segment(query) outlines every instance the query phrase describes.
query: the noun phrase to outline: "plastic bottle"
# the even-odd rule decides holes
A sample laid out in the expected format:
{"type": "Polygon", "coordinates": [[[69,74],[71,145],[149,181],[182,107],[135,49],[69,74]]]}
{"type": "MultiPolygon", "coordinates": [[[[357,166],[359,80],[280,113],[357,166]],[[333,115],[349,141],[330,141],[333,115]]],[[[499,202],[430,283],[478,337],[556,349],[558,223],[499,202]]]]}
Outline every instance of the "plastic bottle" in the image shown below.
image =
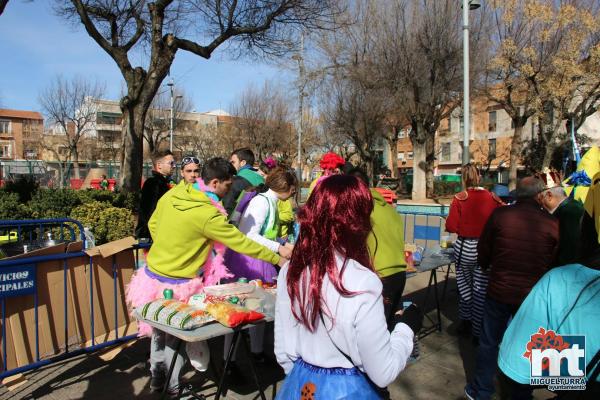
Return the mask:
{"type": "Polygon", "coordinates": [[[85,245],[85,249],[89,249],[95,247],[95,240],[94,236],[89,227],[84,227],[85,245]]]}
{"type": "Polygon", "coordinates": [[[48,232],[46,233],[47,237],[47,242],[46,244],[49,248],[49,246],[53,246],[57,244],[56,243],[53,239],[52,237],[52,233],[50,232],[48,232]]]}

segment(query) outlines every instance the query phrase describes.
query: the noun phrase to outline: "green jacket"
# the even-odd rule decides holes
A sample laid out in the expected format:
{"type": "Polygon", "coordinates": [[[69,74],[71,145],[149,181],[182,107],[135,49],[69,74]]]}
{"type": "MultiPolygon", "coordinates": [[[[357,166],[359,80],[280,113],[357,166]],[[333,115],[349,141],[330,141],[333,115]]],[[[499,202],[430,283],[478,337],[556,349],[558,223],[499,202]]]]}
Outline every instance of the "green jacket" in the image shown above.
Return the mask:
{"type": "Polygon", "coordinates": [[[243,177],[245,179],[252,185],[250,186],[257,186],[260,184],[264,184],[265,182],[264,178],[254,170],[249,168],[245,168],[238,171],[237,176],[243,177]]]}
{"type": "Polygon", "coordinates": [[[559,220],[559,247],[557,263],[560,266],[575,263],[577,259],[579,243],[580,243],[581,225],[584,209],[582,203],[575,199],[567,198],[562,202],[554,212],[554,214],[559,220]]]}
{"type": "Polygon", "coordinates": [[[248,238],[236,228],[228,223],[227,219],[210,201],[206,194],[193,188],[191,184],[181,181],[178,185],[161,197],[154,212],[151,217],[148,225],[153,241],[152,246],[147,257],[147,264],[151,271],[164,276],[175,278],[192,278],[196,276],[208,257],[214,241],[219,242],[237,252],[275,264],[279,262],[279,256],[248,238]]]}
{"type": "Polygon", "coordinates": [[[367,243],[370,253],[373,258],[374,267],[380,277],[386,277],[402,271],[406,271],[406,263],[404,255],[404,225],[401,217],[392,206],[388,204],[380,193],[374,189],[371,189],[374,203],[374,207],[371,214],[372,232],[367,239],[367,243]]]}

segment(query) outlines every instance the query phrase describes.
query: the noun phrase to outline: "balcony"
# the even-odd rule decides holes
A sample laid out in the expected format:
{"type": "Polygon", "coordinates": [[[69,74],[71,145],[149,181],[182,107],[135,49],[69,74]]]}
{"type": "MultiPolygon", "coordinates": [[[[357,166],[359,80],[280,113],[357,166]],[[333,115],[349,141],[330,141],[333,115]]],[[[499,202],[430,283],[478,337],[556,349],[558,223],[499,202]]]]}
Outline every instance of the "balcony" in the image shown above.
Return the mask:
{"type": "Polygon", "coordinates": [[[119,124],[115,124],[97,123],[96,126],[96,131],[104,131],[117,132],[121,132],[122,128],[122,126],[119,122],[119,124]]]}

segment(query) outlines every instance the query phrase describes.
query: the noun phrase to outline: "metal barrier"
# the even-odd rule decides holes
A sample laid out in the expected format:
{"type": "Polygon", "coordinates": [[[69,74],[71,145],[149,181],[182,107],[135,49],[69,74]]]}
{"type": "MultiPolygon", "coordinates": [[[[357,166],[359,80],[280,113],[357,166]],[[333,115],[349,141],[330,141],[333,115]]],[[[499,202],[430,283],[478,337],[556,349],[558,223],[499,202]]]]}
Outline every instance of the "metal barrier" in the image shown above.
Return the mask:
{"type": "Polygon", "coordinates": [[[85,247],[85,238],[81,224],[77,221],[69,219],[55,220],[0,221],[0,231],[17,231],[19,239],[30,239],[34,241],[48,231],[59,232],[61,241],[59,245],[63,244],[62,252],[20,258],[0,259],[0,292],[2,355],[2,368],[0,372],[0,379],[19,373],[27,371],[84,353],[88,353],[135,338],[138,334],[119,335],[119,319],[127,321],[127,329],[130,322],[129,317],[118,312],[123,306],[124,273],[116,260],[122,256],[127,259],[132,256],[123,252],[134,251],[134,270],[138,264],[138,249],[149,247],[149,244],[136,245],[121,252],[112,255],[110,260],[96,259],[84,252],[80,244],[73,252],[64,252],[69,244],[79,237],[85,247]],[[112,311],[114,315],[114,329],[107,327],[112,323],[107,320],[110,297],[105,301],[106,294],[95,288],[106,276],[105,272],[112,274],[112,311]],[[51,296],[50,283],[38,281],[38,275],[52,277],[60,293],[61,269],[62,273],[62,303],[51,296]],[[45,321],[60,320],[59,310],[63,313],[63,326],[51,326],[48,332],[40,332],[40,311],[45,321]],[[11,334],[12,343],[7,335],[7,321],[12,329],[24,325],[20,337],[11,334]],[[89,306],[90,325],[83,324],[80,319],[89,306]],[[44,349],[54,354],[41,354],[40,347],[41,334],[44,340],[44,349]],[[102,321],[102,334],[96,331],[96,316],[102,321]],[[13,361],[8,360],[7,343],[12,346],[13,361]],[[16,341],[25,349],[19,360],[16,341]],[[82,291],[89,291],[89,299],[79,298],[82,291]],[[34,328],[27,324],[27,318],[31,318],[32,312],[34,328]],[[102,342],[97,342],[97,333],[105,336],[102,342]],[[77,309],[78,304],[85,306],[85,310],[77,309]],[[65,338],[62,343],[59,338],[63,333],[65,338]],[[9,369],[9,363],[17,366],[9,369]],[[70,318],[75,326],[69,324],[70,318]]]}

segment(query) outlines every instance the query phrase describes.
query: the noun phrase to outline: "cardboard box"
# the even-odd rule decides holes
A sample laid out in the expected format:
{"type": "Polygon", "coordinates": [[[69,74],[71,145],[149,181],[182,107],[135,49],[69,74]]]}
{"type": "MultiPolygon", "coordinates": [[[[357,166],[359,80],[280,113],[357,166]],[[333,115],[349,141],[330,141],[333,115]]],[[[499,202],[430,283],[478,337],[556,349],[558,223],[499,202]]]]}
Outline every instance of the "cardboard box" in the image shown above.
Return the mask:
{"type": "Polygon", "coordinates": [[[91,307],[81,307],[79,320],[84,321],[80,331],[86,346],[92,345],[92,335],[94,338],[94,344],[100,343],[137,332],[137,324],[134,319],[130,317],[125,298],[125,288],[131,279],[135,268],[135,259],[133,251],[125,251],[137,242],[132,236],[86,250],[87,255],[92,256],[93,270],[91,282],[89,265],[85,270],[85,276],[81,277],[81,269],[75,269],[80,272],[76,277],[75,282],[85,281],[86,287],[87,304],[91,304],[89,300],[91,295],[93,297],[94,329],[92,334],[91,319],[91,307]],[[115,283],[113,275],[117,278],[115,283]],[[118,299],[116,305],[114,299],[118,299]]]}
{"type": "MultiPolygon", "coordinates": [[[[38,264],[37,272],[39,357],[43,359],[63,353],[67,342],[70,350],[91,345],[93,335],[95,345],[115,338],[115,330],[119,337],[135,333],[138,327],[129,315],[125,300],[125,287],[129,282],[134,271],[135,259],[131,246],[137,242],[130,237],[87,250],[85,255],[64,260],[51,261],[38,264]],[[94,317],[94,328],[92,334],[92,306],[94,317]],[[116,288],[113,279],[113,275],[117,277],[116,288]],[[67,268],[65,285],[65,263],[67,268]],[[65,308],[65,289],[67,298],[65,308]],[[90,255],[92,269],[90,272],[90,255]]],[[[6,298],[6,344],[7,362],[6,369],[11,369],[36,362],[34,295],[6,298]]],[[[78,252],[82,250],[82,242],[75,242],[68,245],[62,244],[13,257],[18,258],[50,254],[78,252]]],[[[0,365],[4,370],[3,362],[2,347],[0,342],[0,365]]]]}
{"type": "MultiPolygon", "coordinates": [[[[65,332],[65,320],[69,326],[74,326],[75,321],[73,308],[74,304],[68,300],[71,296],[69,281],[65,286],[64,281],[65,272],[63,260],[57,260],[37,263],[36,274],[37,297],[38,305],[37,309],[38,317],[37,331],[39,356],[40,360],[59,354],[63,351],[65,342],[78,342],[78,337],[67,337],[69,332],[65,332]],[[66,309],[64,299],[65,289],[67,294],[66,309]]],[[[6,331],[7,349],[7,368],[10,369],[29,364],[36,361],[36,348],[35,299],[33,295],[5,298],[7,327],[6,331]],[[14,351],[14,358],[10,353],[14,351]]],[[[11,258],[20,258],[64,253],[66,248],[65,243],[30,252],[25,255],[19,255],[11,258]]]]}

